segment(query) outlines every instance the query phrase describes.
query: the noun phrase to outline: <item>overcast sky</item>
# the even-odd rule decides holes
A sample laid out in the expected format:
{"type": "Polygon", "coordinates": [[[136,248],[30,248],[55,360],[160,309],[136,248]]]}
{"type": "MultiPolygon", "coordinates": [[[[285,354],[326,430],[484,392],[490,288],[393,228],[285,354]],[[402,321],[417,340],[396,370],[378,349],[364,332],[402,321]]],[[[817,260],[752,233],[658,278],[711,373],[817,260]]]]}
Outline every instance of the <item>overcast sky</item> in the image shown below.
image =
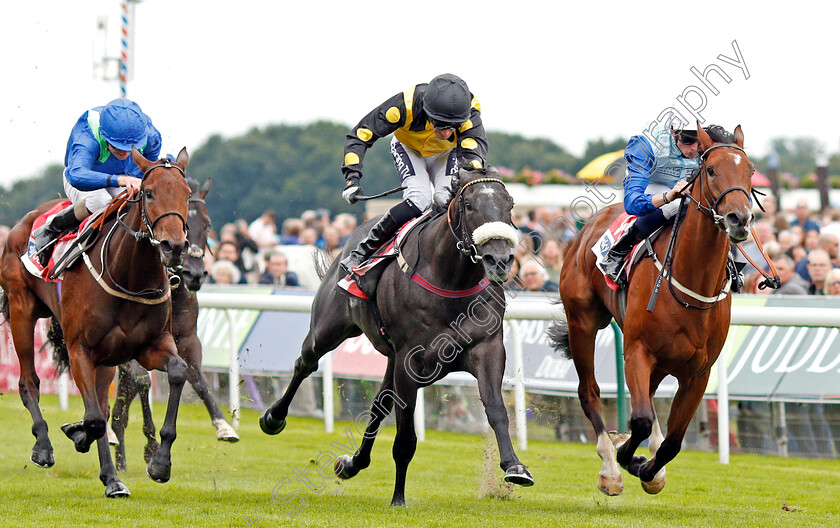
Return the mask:
{"type": "MultiPolygon", "coordinates": [[[[549,139],[580,155],[588,139],[636,135],[670,106],[690,118],[690,114],[677,100],[685,91],[687,101],[706,120],[732,128],[741,123],[748,153],[766,155],[770,137],[814,136],[829,154],[840,150],[840,111],[837,60],[839,6],[828,2],[456,2],[337,2],[144,0],[137,5],[133,48],[134,79],[128,84],[128,97],[138,102],[163,134],[165,152],[175,153],[183,146],[195,151],[209,135],[237,136],[252,127],[276,123],[302,124],[323,118],[350,126],[392,94],[444,72],[462,76],[481,103],[487,129],[549,139]],[[691,72],[706,72],[716,95],[691,72]],[[708,66],[715,65],[730,79],[725,80],[708,66]]],[[[50,162],[62,163],[69,130],[83,111],[120,96],[118,82],[103,80],[93,64],[102,58],[105,40],[96,23],[101,16],[107,19],[107,55],[119,56],[120,8],[119,0],[33,1],[8,4],[0,21],[0,145],[3,161],[0,185],[38,174],[50,162]]]]}

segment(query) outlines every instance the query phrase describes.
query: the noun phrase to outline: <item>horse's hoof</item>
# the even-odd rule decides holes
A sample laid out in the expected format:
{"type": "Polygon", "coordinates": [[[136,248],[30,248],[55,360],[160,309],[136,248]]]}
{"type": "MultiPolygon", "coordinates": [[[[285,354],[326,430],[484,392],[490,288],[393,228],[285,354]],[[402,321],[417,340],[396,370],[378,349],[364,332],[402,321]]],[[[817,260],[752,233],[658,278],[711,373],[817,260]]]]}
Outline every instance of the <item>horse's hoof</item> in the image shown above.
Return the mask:
{"type": "Polygon", "coordinates": [[[149,441],[144,448],[144,460],[147,464],[149,463],[159,447],[159,443],[156,441],[149,441]]]}
{"type": "Polygon", "coordinates": [[[598,489],[607,496],[616,496],[621,494],[624,488],[622,479],[620,475],[616,477],[606,477],[599,474],[598,483],[598,489]]]}
{"type": "Polygon", "coordinates": [[[344,480],[354,477],[359,472],[353,468],[352,458],[348,455],[344,454],[336,458],[334,465],[334,471],[337,477],[344,480]]]}
{"type": "Polygon", "coordinates": [[[171,464],[164,465],[157,463],[153,459],[148,464],[146,468],[146,472],[149,477],[156,482],[161,483],[165,483],[170,480],[171,472],[171,464]]]}
{"type": "Polygon", "coordinates": [[[272,435],[276,435],[283,431],[286,425],[286,420],[284,419],[279,421],[272,418],[270,415],[269,409],[267,409],[261,413],[259,420],[260,428],[265,434],[272,435]]]}
{"type": "Polygon", "coordinates": [[[112,446],[116,446],[120,444],[117,436],[113,430],[110,424],[106,422],[106,432],[109,444],[112,446]]]}
{"type": "Polygon", "coordinates": [[[620,433],[616,431],[610,431],[608,434],[611,441],[616,449],[620,448],[630,437],[632,435],[629,433],[620,433]]]}
{"type": "Polygon", "coordinates": [[[662,468],[656,475],[653,480],[647,482],[641,481],[641,485],[645,492],[652,495],[657,494],[665,487],[666,479],[665,468],[662,468]]]}
{"type": "Polygon", "coordinates": [[[61,426],[61,430],[69,439],[73,441],[77,452],[86,453],[90,450],[90,444],[85,442],[86,438],[83,421],[73,423],[66,423],[61,426]]]}
{"type": "Polygon", "coordinates": [[[406,507],[406,503],[404,497],[394,497],[391,502],[390,505],[392,507],[406,507]]]}
{"type": "Polygon", "coordinates": [[[224,420],[220,419],[221,420],[214,420],[213,425],[217,428],[216,432],[217,440],[233,443],[238,442],[240,439],[234,429],[224,420]]]}
{"type": "Polygon", "coordinates": [[[117,480],[107,485],[105,495],[109,498],[115,498],[130,497],[130,493],[128,489],[122,482],[117,480]]]}
{"type": "Polygon", "coordinates": [[[528,487],[534,485],[534,480],[527,467],[521,464],[512,466],[506,470],[504,480],[507,482],[519,485],[524,487],[528,487]]]}
{"type": "Polygon", "coordinates": [[[30,459],[35,465],[41,468],[48,468],[52,467],[55,463],[53,452],[50,450],[37,450],[33,449],[30,459]]]}

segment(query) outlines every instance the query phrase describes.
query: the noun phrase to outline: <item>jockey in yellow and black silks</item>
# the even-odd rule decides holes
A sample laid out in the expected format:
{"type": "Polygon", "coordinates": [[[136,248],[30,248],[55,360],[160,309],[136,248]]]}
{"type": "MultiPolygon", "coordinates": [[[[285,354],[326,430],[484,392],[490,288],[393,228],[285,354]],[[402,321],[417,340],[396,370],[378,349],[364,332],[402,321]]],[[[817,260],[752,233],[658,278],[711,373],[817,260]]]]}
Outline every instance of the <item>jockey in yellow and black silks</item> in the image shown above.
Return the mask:
{"type": "Polygon", "coordinates": [[[404,191],[402,201],[387,212],[371,230],[368,236],[340,264],[346,273],[351,274],[404,223],[420,215],[434,204],[445,205],[449,197],[451,180],[460,168],[480,169],[484,167],[488,146],[485,131],[481,121],[480,105],[463,80],[452,74],[444,74],[436,77],[427,84],[418,84],[388,99],[363,118],[346,136],[342,170],[346,183],[342,196],[351,204],[356,202],[356,196],[361,194],[362,163],[366,152],[377,140],[392,133],[391,151],[404,191]]]}

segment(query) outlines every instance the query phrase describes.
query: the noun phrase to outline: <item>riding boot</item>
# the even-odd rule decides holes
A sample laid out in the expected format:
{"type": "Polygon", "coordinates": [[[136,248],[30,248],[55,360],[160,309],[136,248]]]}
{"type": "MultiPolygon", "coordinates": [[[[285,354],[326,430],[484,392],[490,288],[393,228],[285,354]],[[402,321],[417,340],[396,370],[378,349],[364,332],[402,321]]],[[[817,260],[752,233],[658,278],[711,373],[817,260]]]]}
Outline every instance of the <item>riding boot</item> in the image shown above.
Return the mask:
{"type": "Polygon", "coordinates": [[[613,280],[620,288],[624,289],[628,286],[626,276],[621,272],[623,268],[625,259],[630,253],[635,245],[639,240],[639,228],[634,224],[630,228],[624,236],[613,244],[602,262],[602,268],[606,276],[613,280]]]}
{"type": "Polygon", "coordinates": [[[383,215],[377,223],[373,226],[368,234],[347,257],[341,260],[339,264],[343,271],[349,275],[354,273],[354,269],[358,268],[404,224],[423,212],[407,199],[394,207],[383,215]]]}
{"type": "Polygon", "coordinates": [[[76,226],[81,222],[76,218],[75,207],[71,206],[65,209],[48,220],[44,225],[33,231],[34,249],[37,254],[39,251],[39,261],[44,268],[49,262],[50,251],[44,250],[50,243],[71,228],[76,226]]]}

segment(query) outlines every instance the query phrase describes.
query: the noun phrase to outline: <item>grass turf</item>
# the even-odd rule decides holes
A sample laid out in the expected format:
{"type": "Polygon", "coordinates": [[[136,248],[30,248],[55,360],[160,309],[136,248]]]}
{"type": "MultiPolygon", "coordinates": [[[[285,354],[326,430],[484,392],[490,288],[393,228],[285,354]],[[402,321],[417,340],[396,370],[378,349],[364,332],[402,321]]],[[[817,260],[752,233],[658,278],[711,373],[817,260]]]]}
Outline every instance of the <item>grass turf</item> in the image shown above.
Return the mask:
{"type": "MultiPolygon", "coordinates": [[[[56,466],[41,470],[28,460],[34,440],[30,433],[31,421],[17,394],[1,394],[0,399],[0,445],[5,446],[0,455],[0,527],[157,526],[345,526],[349,527],[442,526],[477,527],[498,526],[535,527],[560,526],[673,527],[678,526],[763,527],[774,526],[840,526],[840,462],[734,454],[728,467],[718,464],[716,453],[684,452],[668,465],[668,482],[662,493],[653,497],[643,492],[637,480],[624,472],[625,490],[620,497],[606,497],[594,488],[600,463],[593,445],[530,441],[528,450],[517,453],[533,474],[537,485],[507,492],[496,482],[488,482],[487,473],[500,480],[497,454],[485,455],[485,438],[427,430],[427,441],[420,443],[408,474],[406,490],[407,508],[389,508],[395,470],[391,452],[395,429],[384,428],[374,448],[372,466],[347,482],[319,477],[315,463],[321,453],[331,452],[321,460],[325,468],[341,450],[335,444],[349,445],[345,423],[337,422],[335,434],[324,434],[321,421],[291,417],[284,432],[272,438],[259,431],[256,412],[244,411],[238,445],[217,442],[205,408],[188,403],[180,408],[171,482],[157,485],[145,475],[139,407],[135,402],[126,434],[129,471],[120,475],[133,497],[114,501],[104,498],[94,446],[88,454],[77,454],[58,426],[82,417],[82,400],[71,397],[69,412],[60,411],[55,396],[45,396],[41,403],[55,449],[56,466]]],[[[156,426],[161,426],[165,406],[155,403],[156,426]]]]}

